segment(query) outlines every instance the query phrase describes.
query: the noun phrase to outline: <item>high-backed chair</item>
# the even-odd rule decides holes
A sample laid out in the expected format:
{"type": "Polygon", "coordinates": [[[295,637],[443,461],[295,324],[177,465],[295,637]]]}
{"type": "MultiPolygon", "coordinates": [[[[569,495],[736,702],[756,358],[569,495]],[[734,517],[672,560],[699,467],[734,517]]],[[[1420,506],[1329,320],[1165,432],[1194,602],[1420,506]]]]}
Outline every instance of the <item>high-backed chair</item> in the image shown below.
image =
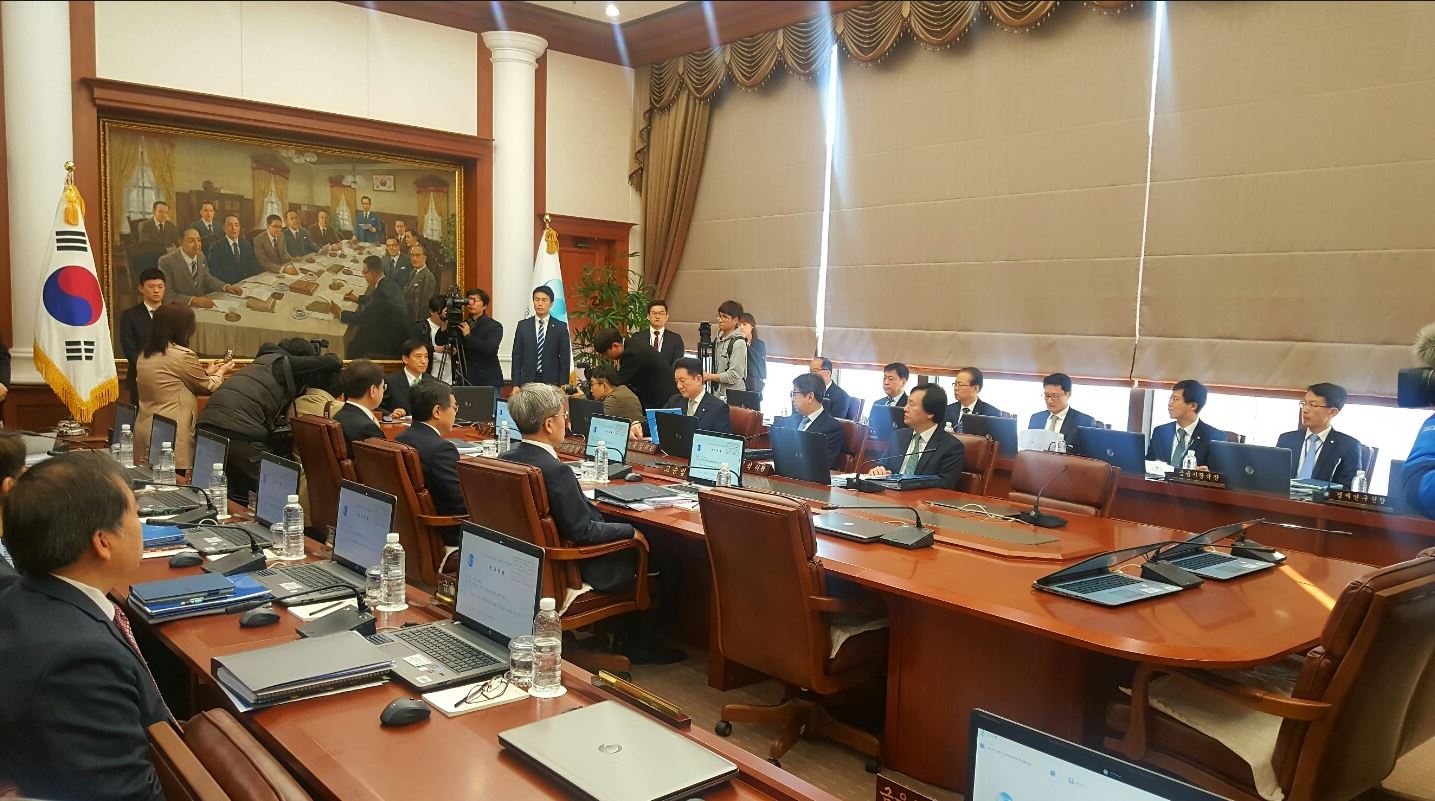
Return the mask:
{"type": "Polygon", "coordinates": [[[314,415],[298,415],[290,418],[295,450],[303,467],[308,499],[308,509],[311,525],[321,532],[336,523],[340,479],[358,480],[353,463],[348,455],[341,425],[332,419],[314,415]]]}
{"type": "Polygon", "coordinates": [[[862,415],[865,405],[865,400],[855,397],[850,397],[848,407],[845,415],[834,415],[838,417],[855,421],[861,420],[862,415]]]}
{"type": "Polygon", "coordinates": [[[1374,474],[1374,470],[1378,456],[1379,448],[1372,446],[1360,444],[1361,462],[1360,468],[1366,471],[1367,481],[1374,474]]]}
{"type": "Polygon", "coordinates": [[[1228,431],[1226,435],[1228,442],[1243,444],[1246,442],[1246,435],[1228,431]]]}
{"type": "Polygon", "coordinates": [[[735,406],[729,406],[730,420],[733,433],[748,438],[756,437],[760,432],[762,425],[762,413],[756,410],[735,406]]]}
{"type": "Polygon", "coordinates": [[[1269,754],[1275,780],[1287,801],[1372,801],[1394,797],[1378,790],[1401,757],[1435,735],[1435,551],[1429,548],[1414,559],[1373,571],[1347,587],[1337,600],[1316,647],[1306,654],[1290,694],[1252,687],[1223,674],[1146,665],[1138,667],[1130,697],[1108,707],[1106,747],[1237,801],[1259,801],[1251,766],[1216,739],[1151,708],[1151,702],[1176,682],[1194,684],[1203,707],[1230,719],[1263,713],[1283,720],[1251,749],[1269,754]]]}
{"type": "Polygon", "coordinates": [[[843,443],[842,450],[836,469],[840,472],[852,472],[857,471],[862,462],[867,442],[868,425],[851,420],[838,418],[837,420],[843,431],[843,443]]]}
{"type": "MultiPolygon", "coordinates": [[[[650,607],[646,541],[638,538],[595,545],[573,546],[561,540],[548,503],[546,487],[541,470],[534,466],[492,458],[462,459],[458,467],[459,480],[472,522],[543,547],[545,556],[542,596],[555,598],[561,607],[569,595],[584,586],[578,565],[584,560],[633,549],[638,553],[635,585],[628,594],[612,595],[589,590],[575,597],[561,616],[565,631],[572,631],[618,615],[644,610],[650,607]]],[[[627,660],[619,655],[564,651],[572,661],[590,669],[628,670],[627,660]]]]}
{"type": "Polygon", "coordinates": [[[443,529],[458,525],[464,518],[437,514],[425,482],[421,463],[417,451],[410,446],[401,443],[374,438],[355,442],[353,458],[357,479],[366,486],[394,495],[397,499],[394,525],[405,551],[409,582],[431,589],[437,586],[445,557],[445,545],[442,535],[443,529]]]}
{"type": "Polygon", "coordinates": [[[977,435],[961,433],[953,434],[962,442],[965,449],[964,467],[957,486],[957,491],[985,496],[994,472],[997,453],[997,443],[988,435],[977,435]]]}
{"type": "Polygon", "coordinates": [[[829,738],[871,757],[868,767],[875,770],[880,744],[876,736],[832,719],[822,706],[823,699],[850,693],[880,678],[885,669],[888,635],[884,626],[850,636],[832,657],[833,627],[840,616],[879,618],[886,614],[878,599],[864,605],[861,599],[829,596],[825,572],[816,554],[809,506],[795,499],[754,491],[724,488],[701,492],[699,498],[713,582],[716,630],[714,635],[726,659],[770,676],[785,685],[785,697],[777,706],[724,705],[716,732],[723,737],[731,733],[731,721],[785,726],[770,746],[769,758],[775,762],[802,736],[829,738]]]}
{"type": "Polygon", "coordinates": [[[151,746],[151,758],[168,801],[309,801],[310,797],[282,765],[225,709],[212,709],[199,714],[183,725],[182,734],[166,721],[154,724],[147,729],[151,746]]]}
{"type": "Polygon", "coordinates": [[[1119,468],[1098,459],[1046,451],[1028,450],[1018,452],[1013,465],[1008,499],[1017,502],[1031,504],[1035,502],[1037,493],[1045,486],[1041,501],[1044,508],[1109,518],[1117,486],[1119,468]],[[1064,467],[1067,472],[1057,476],[1064,467]]]}

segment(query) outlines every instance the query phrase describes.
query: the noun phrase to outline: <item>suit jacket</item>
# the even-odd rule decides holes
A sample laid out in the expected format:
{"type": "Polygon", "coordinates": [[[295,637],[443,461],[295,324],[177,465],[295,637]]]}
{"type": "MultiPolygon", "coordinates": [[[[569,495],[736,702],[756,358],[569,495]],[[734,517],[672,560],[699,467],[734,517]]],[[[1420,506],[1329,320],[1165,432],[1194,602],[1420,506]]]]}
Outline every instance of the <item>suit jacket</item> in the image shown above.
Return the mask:
{"type": "Polygon", "coordinates": [[[566,383],[571,365],[571,348],[567,324],[550,315],[548,319],[541,365],[537,361],[536,317],[525,318],[517,324],[512,350],[512,381],[516,385],[538,382],[559,385],[566,383]]]}
{"type": "Polygon", "coordinates": [[[372,243],[382,243],[385,238],[385,225],[375,212],[358,210],[355,215],[355,237],[359,242],[372,243]],[[367,230],[368,225],[375,229],[371,231],[367,230]]]}
{"type": "MultiPolygon", "coordinates": [[[[996,417],[1005,415],[996,407],[982,400],[978,399],[973,405],[971,413],[980,415],[996,417]]],[[[944,422],[953,424],[955,428],[958,424],[962,415],[960,402],[955,402],[948,405],[944,417],[944,422]]]]}
{"type": "MultiPolygon", "coordinates": [[[[664,331],[658,350],[668,362],[670,368],[679,359],[685,355],[684,343],[680,335],[668,327],[664,331]]],[[[628,337],[625,344],[625,349],[632,346],[636,342],[652,347],[653,333],[651,327],[637,331],[628,337]]]]}
{"type": "Polygon", "coordinates": [[[373,438],[384,438],[383,431],[371,415],[349,403],[344,403],[333,412],[333,419],[341,425],[349,458],[353,457],[353,442],[373,438]]]}
{"type": "Polygon", "coordinates": [[[407,307],[404,301],[401,288],[390,278],[384,276],[368,294],[370,301],[360,304],[356,311],[342,311],[340,317],[341,321],[358,329],[346,349],[346,358],[399,358],[402,344],[412,333],[413,322],[407,319],[407,307]]]}
{"type": "Polygon", "coordinates": [[[470,385],[502,387],[504,380],[498,355],[503,337],[503,324],[486,314],[475,320],[469,320],[470,331],[463,344],[466,366],[466,379],[470,385]]]}
{"type": "Polygon", "coordinates": [[[21,577],[14,567],[5,558],[0,558],[0,594],[11,585],[18,582],[21,577]]]}
{"type": "MultiPolygon", "coordinates": [[[[1361,469],[1362,457],[1360,442],[1350,435],[1331,429],[1318,453],[1312,479],[1333,482],[1349,488],[1357,470],[1361,469]]],[[[1280,434],[1276,446],[1290,449],[1292,454],[1291,478],[1296,477],[1307,434],[1305,428],[1280,434]]]]}
{"type": "MultiPolygon", "coordinates": [[[[892,424],[890,428],[880,431],[873,429],[870,434],[877,438],[889,438],[891,433],[898,429],[906,427],[903,411],[908,401],[908,394],[904,392],[895,399],[884,396],[875,401],[872,405],[872,410],[881,407],[891,407],[893,411],[891,416],[892,424]]],[[[869,423],[871,418],[869,411],[869,423]]]]}
{"type": "MultiPolygon", "coordinates": [[[[805,430],[823,435],[826,441],[829,465],[829,469],[835,469],[840,461],[845,440],[845,433],[840,423],[824,409],[808,426],[805,430]]],[[[781,418],[778,427],[798,429],[805,418],[798,413],[790,416],[781,418]]]]}
{"type": "Polygon", "coordinates": [[[264,230],[255,236],[252,241],[256,260],[260,268],[265,272],[278,273],[284,265],[291,261],[292,257],[288,250],[283,236],[271,240],[268,230],[264,230]]]}
{"type": "MultiPolygon", "coordinates": [[[[408,374],[403,368],[396,372],[385,376],[387,388],[379,408],[388,412],[400,409],[412,412],[408,374]]],[[[427,374],[420,377],[420,381],[433,378],[427,374]]]]}
{"type": "Polygon", "coordinates": [[[261,272],[254,250],[253,242],[242,238],[238,240],[239,254],[237,258],[227,237],[222,236],[209,245],[206,255],[212,275],[229,284],[236,284],[261,272]]]}
{"type": "Polygon", "coordinates": [[[202,219],[198,219],[185,227],[197,230],[206,246],[216,238],[224,236],[222,226],[219,222],[205,223],[202,219]]]}
{"type": "MultiPolygon", "coordinates": [[[[1077,429],[1081,427],[1097,427],[1097,421],[1091,416],[1068,407],[1062,422],[1060,432],[1064,438],[1068,452],[1075,450],[1078,433],[1077,429]]],[[[1028,429],[1045,429],[1050,415],[1050,411],[1044,410],[1031,416],[1029,422],[1028,429]]]]}
{"type": "MultiPolygon", "coordinates": [[[[956,490],[964,466],[965,448],[960,440],[938,428],[930,430],[930,437],[925,447],[931,451],[918,458],[916,474],[941,475],[943,488],[956,490]]],[[[886,455],[892,457],[884,461],[884,467],[895,473],[902,472],[903,455],[910,445],[914,431],[908,427],[893,432],[886,455]]]]}
{"type": "Polygon", "coordinates": [[[176,421],[176,432],[173,446],[176,468],[189,469],[193,461],[198,410],[197,395],[211,395],[223,380],[219,375],[207,375],[204,367],[192,350],[172,344],[161,354],[140,357],[136,371],[138,394],[138,412],[134,430],[135,454],[148,453],[153,417],[158,414],[176,421]]]}
{"type": "Polygon", "coordinates": [[[146,727],[169,717],[148,671],[114,625],[84,593],[60,579],[48,576],[21,578],[0,595],[0,663],[6,666],[0,691],[0,772],[15,781],[24,797],[118,801],[163,801],[164,795],[150,760],[146,727]]]}
{"type": "Polygon", "coordinates": [[[140,350],[148,338],[152,321],[151,314],[143,301],[123,311],[119,325],[121,350],[128,363],[125,385],[129,390],[131,403],[138,404],[136,380],[137,364],[140,350]]]}
{"type": "Polygon", "coordinates": [[[338,229],[331,225],[321,229],[317,223],[308,227],[308,234],[311,242],[316,248],[340,243],[341,239],[340,233],[338,229]]]}
{"type": "MultiPolygon", "coordinates": [[[[700,430],[732,434],[729,406],[724,401],[705,391],[699,402],[696,412],[696,428],[700,430]]],[[[688,404],[687,399],[678,394],[674,394],[664,403],[662,408],[680,408],[686,415],[688,404]]]]}
{"type": "Polygon", "coordinates": [[[6,343],[0,339],[0,383],[8,387],[11,381],[11,357],[6,343]]]}
{"type": "Polygon", "coordinates": [[[179,249],[163,255],[158,261],[157,266],[166,275],[166,301],[188,304],[193,297],[224,290],[225,282],[210,273],[204,254],[196,255],[197,268],[196,275],[191,277],[186,256],[179,249]]]}
{"type": "Polygon", "coordinates": [[[426,485],[432,497],[436,512],[441,515],[466,515],[467,511],[459,483],[456,467],[459,457],[456,445],[440,436],[436,430],[427,424],[416,422],[396,437],[395,441],[414,447],[418,453],[423,469],[426,485]]]}
{"type": "Polygon", "coordinates": [[[433,270],[426,266],[424,269],[411,271],[409,280],[405,285],[405,297],[410,321],[424,321],[428,315],[428,303],[435,293],[436,289],[436,279],[433,270]]]}
{"type": "Polygon", "coordinates": [[[287,251],[294,257],[302,257],[319,250],[313,243],[307,230],[302,227],[296,231],[287,227],[284,230],[284,241],[287,251]]]}
{"type": "MultiPolygon", "coordinates": [[[[381,262],[387,276],[396,280],[400,287],[406,288],[413,273],[413,268],[407,253],[402,253],[396,257],[391,257],[386,254],[380,256],[381,262]]],[[[423,316],[427,316],[426,308],[423,316]]]]}
{"type": "Polygon", "coordinates": [[[603,413],[608,416],[621,418],[636,422],[642,422],[645,418],[644,408],[639,399],[628,387],[619,385],[603,402],[603,413]]]}
{"type": "MultiPolygon", "coordinates": [[[[1177,425],[1175,420],[1152,428],[1145,459],[1170,463],[1176,435],[1177,425]]],[[[1226,441],[1225,433],[1199,419],[1186,447],[1195,452],[1198,465],[1205,466],[1209,465],[1209,446],[1212,441],[1226,441]]]]}
{"type": "Polygon", "coordinates": [[[645,342],[632,342],[624,345],[624,352],[620,358],[617,383],[630,388],[645,408],[656,408],[676,392],[673,367],[665,356],[645,342]]]}
{"type": "Polygon", "coordinates": [[[162,224],[162,228],[151,218],[143,221],[140,226],[138,236],[140,242],[146,242],[158,244],[166,248],[177,247],[180,240],[180,230],[178,224],[169,220],[162,224]]]}
{"type": "Polygon", "coordinates": [[[767,376],[767,351],[765,341],[755,337],[748,345],[748,367],[745,390],[762,394],[767,376]]]}
{"type": "MultiPolygon", "coordinates": [[[[593,545],[633,538],[634,530],[630,524],[606,521],[596,506],[585,498],[580,485],[572,470],[542,447],[532,443],[522,442],[500,458],[513,462],[538,467],[543,474],[550,511],[561,539],[579,545],[593,545]]],[[[630,591],[636,578],[636,551],[626,551],[597,558],[583,560],[578,563],[582,579],[599,592],[617,594],[630,591]]]]}
{"type": "Polygon", "coordinates": [[[822,404],[826,411],[836,417],[847,419],[851,396],[834,381],[825,391],[822,398],[822,404]]]}

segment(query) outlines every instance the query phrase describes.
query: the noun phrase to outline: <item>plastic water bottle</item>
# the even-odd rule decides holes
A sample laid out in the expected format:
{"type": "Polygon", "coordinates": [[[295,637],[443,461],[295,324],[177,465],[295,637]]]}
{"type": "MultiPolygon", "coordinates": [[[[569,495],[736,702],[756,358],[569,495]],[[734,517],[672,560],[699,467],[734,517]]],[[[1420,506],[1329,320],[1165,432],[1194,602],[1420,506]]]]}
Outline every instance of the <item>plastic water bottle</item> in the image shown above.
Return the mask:
{"type": "Polygon", "coordinates": [[[158,464],[153,466],[153,470],[155,481],[167,484],[172,484],[176,483],[175,461],[172,443],[162,441],[160,454],[158,460],[158,464]]]}
{"type": "Polygon", "coordinates": [[[305,555],[304,538],[303,509],[296,494],[287,495],[287,500],[281,517],[282,537],[278,542],[281,546],[279,553],[280,558],[286,561],[295,561],[303,559],[305,555]]]}
{"type": "Polygon", "coordinates": [[[123,464],[121,460],[121,453],[122,445],[119,436],[115,436],[113,441],[110,446],[110,452],[112,457],[116,463],[123,464]]]}
{"type": "Polygon", "coordinates": [[[609,468],[608,449],[604,440],[599,440],[595,448],[594,459],[595,483],[602,485],[609,483],[609,468]]]}
{"type": "Polygon", "coordinates": [[[733,473],[728,464],[724,462],[720,466],[715,478],[715,486],[720,487],[727,487],[734,486],[735,482],[735,478],[733,473]]]}
{"type": "Polygon", "coordinates": [[[1194,450],[1188,449],[1184,454],[1181,467],[1188,470],[1193,470],[1198,468],[1197,457],[1194,450]]]}
{"type": "Polygon", "coordinates": [[[121,432],[118,441],[119,454],[118,459],[121,465],[125,467],[134,467],[134,461],[133,454],[134,446],[133,433],[130,425],[127,424],[122,426],[121,432]]]}
{"type": "Polygon", "coordinates": [[[1350,491],[1355,492],[1364,493],[1368,491],[1368,478],[1365,470],[1357,470],[1350,487],[1350,491]]]}
{"type": "Polygon", "coordinates": [[[507,453],[510,447],[511,437],[508,421],[505,420],[500,422],[497,434],[499,455],[507,453]]]}
{"type": "Polygon", "coordinates": [[[230,518],[228,512],[227,479],[223,463],[213,463],[208,493],[208,497],[215,508],[217,521],[230,518]]]}
{"type": "Polygon", "coordinates": [[[553,598],[543,598],[540,602],[540,611],[534,621],[535,655],[532,685],[529,690],[530,695],[537,697],[556,697],[566,692],[561,680],[561,660],[562,624],[553,598]]]}
{"type": "Polygon", "coordinates": [[[382,612],[398,612],[407,608],[406,597],[406,568],[405,551],[399,540],[399,534],[391,531],[387,536],[387,541],[382,552],[381,565],[380,603],[375,608],[382,612]]]}
{"type": "Polygon", "coordinates": [[[944,426],[944,431],[948,434],[954,433],[954,425],[951,421],[947,421],[944,426]]]}

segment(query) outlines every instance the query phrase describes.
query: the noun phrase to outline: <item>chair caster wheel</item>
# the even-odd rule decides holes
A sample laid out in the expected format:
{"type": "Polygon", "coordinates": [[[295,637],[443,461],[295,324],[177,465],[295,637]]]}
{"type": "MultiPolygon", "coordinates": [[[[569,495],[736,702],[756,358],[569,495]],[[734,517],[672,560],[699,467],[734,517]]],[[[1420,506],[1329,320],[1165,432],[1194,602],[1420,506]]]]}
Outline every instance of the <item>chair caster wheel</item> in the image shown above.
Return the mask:
{"type": "Polygon", "coordinates": [[[776,767],[781,768],[781,763],[778,759],[770,758],[766,760],[776,767]]]}
{"type": "Polygon", "coordinates": [[[865,768],[866,772],[874,774],[878,773],[881,768],[880,760],[873,758],[869,758],[865,763],[865,768]]]}
{"type": "Polygon", "coordinates": [[[727,737],[732,733],[732,725],[729,721],[721,720],[714,726],[714,731],[718,736],[727,737]]]}

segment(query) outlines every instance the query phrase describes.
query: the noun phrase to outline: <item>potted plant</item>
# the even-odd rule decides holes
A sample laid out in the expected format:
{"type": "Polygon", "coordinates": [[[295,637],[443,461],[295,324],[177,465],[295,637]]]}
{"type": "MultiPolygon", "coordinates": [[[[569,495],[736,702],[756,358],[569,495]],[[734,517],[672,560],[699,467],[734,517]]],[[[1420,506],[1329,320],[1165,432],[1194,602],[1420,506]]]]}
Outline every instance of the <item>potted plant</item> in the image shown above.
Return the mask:
{"type": "Polygon", "coordinates": [[[588,265],[583,268],[581,279],[572,293],[573,305],[569,312],[575,362],[581,365],[605,361],[592,352],[592,334],[601,328],[615,328],[625,335],[645,325],[647,321],[648,305],[655,296],[656,287],[644,280],[642,274],[635,270],[626,274],[618,267],[610,265],[588,265]],[[616,276],[625,276],[628,280],[618,281],[616,276]]]}

